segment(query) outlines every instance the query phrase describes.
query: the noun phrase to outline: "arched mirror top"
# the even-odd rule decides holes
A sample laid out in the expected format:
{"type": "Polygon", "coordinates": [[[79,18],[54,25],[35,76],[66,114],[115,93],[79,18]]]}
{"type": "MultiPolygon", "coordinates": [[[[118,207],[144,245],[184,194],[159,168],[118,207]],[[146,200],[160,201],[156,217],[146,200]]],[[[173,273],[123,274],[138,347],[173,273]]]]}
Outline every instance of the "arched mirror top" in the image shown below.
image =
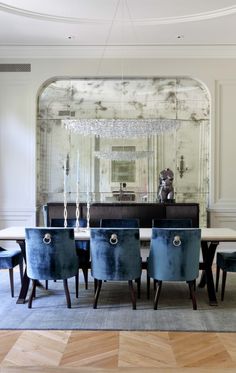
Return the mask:
{"type": "Polygon", "coordinates": [[[43,88],[39,96],[38,114],[40,118],[57,117],[68,116],[84,118],[158,118],[177,118],[181,120],[200,120],[209,119],[209,96],[206,88],[196,80],[189,78],[125,78],[90,78],[68,79],[61,79],[51,82],[43,88]]]}

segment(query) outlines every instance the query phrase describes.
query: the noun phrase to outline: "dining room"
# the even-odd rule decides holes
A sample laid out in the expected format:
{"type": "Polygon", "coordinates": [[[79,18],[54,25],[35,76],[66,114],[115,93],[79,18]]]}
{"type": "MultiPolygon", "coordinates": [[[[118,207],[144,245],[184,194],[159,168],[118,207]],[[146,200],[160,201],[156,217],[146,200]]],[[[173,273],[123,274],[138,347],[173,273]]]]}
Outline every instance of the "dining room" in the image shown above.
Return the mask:
{"type": "MultiPolygon", "coordinates": [[[[12,0],[0,3],[0,181],[0,257],[5,267],[0,270],[1,328],[1,341],[0,367],[7,373],[14,371],[73,371],[80,369],[125,372],[168,368],[183,371],[202,369],[207,372],[235,370],[235,280],[232,254],[235,250],[236,231],[235,122],[236,59],[235,4],[231,1],[203,2],[193,5],[186,1],[176,2],[118,0],[84,1],[19,2],[12,0]],[[40,279],[42,287],[37,284],[28,309],[32,287],[27,271],[25,233],[28,228],[46,229],[73,232],[77,250],[90,248],[78,264],[79,273],[68,281],[71,300],[71,310],[61,279],[40,279]],[[194,230],[197,235],[200,230],[198,276],[189,291],[185,283],[174,285],[168,282],[165,292],[165,280],[160,294],[160,279],[152,278],[148,291],[147,261],[157,229],[153,220],[191,219],[191,227],[165,227],[159,232],[175,232],[171,242],[178,251],[182,246],[181,235],[194,230]],[[133,278],[136,304],[128,285],[115,284],[104,278],[101,286],[92,277],[91,238],[97,229],[111,232],[109,244],[113,248],[124,239],[119,234],[135,228],[140,246],[141,298],[138,298],[138,278],[133,278]],[[134,219],[139,221],[138,228],[102,227],[101,219],[134,219]],[[94,309],[94,289],[100,293],[94,309]],[[191,292],[195,285],[197,309],[191,292]],[[184,343],[185,357],[177,346],[184,343]],[[24,260],[24,274],[21,273],[21,254],[24,260]],[[153,309],[154,297],[158,302],[157,310],[153,309]],[[227,276],[220,272],[229,269],[227,276]],[[222,294],[222,277],[225,288],[222,294]],[[217,271],[221,274],[218,284],[217,271]],[[208,352],[203,346],[208,343],[208,352]]],[[[134,258],[127,261],[134,264],[134,258]]]]}

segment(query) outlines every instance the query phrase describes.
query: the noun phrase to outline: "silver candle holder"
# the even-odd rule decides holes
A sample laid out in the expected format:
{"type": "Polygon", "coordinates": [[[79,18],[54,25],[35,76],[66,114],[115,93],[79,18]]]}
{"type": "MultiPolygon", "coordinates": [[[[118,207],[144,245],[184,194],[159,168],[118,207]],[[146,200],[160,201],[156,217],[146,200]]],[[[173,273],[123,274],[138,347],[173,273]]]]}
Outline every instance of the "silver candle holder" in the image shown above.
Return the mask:
{"type": "Polygon", "coordinates": [[[64,198],[64,226],[66,229],[67,225],[67,161],[65,161],[64,164],[64,194],[63,192],[64,198]]]}
{"type": "Polygon", "coordinates": [[[76,196],[76,230],[79,231],[80,227],[79,218],[80,220],[80,211],[79,196],[79,183],[77,180],[76,196]]]}
{"type": "Polygon", "coordinates": [[[87,231],[90,227],[90,206],[89,193],[87,193],[87,231]]]}

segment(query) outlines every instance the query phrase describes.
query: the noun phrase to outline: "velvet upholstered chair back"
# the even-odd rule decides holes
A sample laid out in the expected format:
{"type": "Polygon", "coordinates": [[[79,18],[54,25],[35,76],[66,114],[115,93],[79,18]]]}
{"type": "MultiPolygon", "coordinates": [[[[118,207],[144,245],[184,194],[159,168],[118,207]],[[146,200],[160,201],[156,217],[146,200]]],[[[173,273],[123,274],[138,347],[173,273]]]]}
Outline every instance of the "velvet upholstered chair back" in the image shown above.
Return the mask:
{"type": "Polygon", "coordinates": [[[98,280],[128,281],[140,278],[141,274],[140,240],[138,228],[91,228],[90,242],[91,254],[91,273],[94,278],[98,280]]]}
{"type": "Polygon", "coordinates": [[[77,275],[78,271],[78,257],[76,253],[74,234],[74,230],[69,228],[66,229],[62,228],[26,228],[26,252],[27,272],[28,278],[36,280],[57,280],[70,278],[77,275]]]}
{"type": "Polygon", "coordinates": [[[187,229],[177,228],[152,228],[152,234],[150,252],[148,260],[148,273],[151,278],[162,281],[193,281],[198,277],[199,271],[199,260],[201,241],[201,230],[198,228],[187,229]]]}
{"type": "Polygon", "coordinates": [[[107,228],[139,228],[140,224],[139,223],[139,219],[127,219],[129,218],[120,219],[116,218],[118,219],[101,219],[100,222],[100,227],[107,228]]]}
{"type": "MultiPolygon", "coordinates": [[[[85,285],[86,290],[88,287],[88,271],[90,259],[90,241],[76,240],[75,244],[77,250],[77,254],[79,258],[79,267],[83,270],[85,285]]],[[[62,218],[52,218],[50,222],[52,227],[64,227],[64,219],[62,218]]],[[[77,220],[74,218],[68,218],[67,221],[67,227],[75,228],[76,226],[77,220]]],[[[80,218],[79,221],[79,227],[83,228],[87,227],[87,219],[84,219],[80,218]]]]}
{"type": "Polygon", "coordinates": [[[138,288],[138,294],[140,294],[140,280],[141,276],[142,260],[140,256],[140,245],[139,228],[92,228],[90,233],[91,261],[91,273],[95,281],[95,294],[93,307],[97,309],[97,304],[103,280],[110,281],[128,281],[133,309],[136,309],[136,297],[133,286],[133,280],[136,280],[138,288]]]}
{"type": "Polygon", "coordinates": [[[152,227],[163,228],[191,228],[192,226],[192,220],[190,219],[153,219],[152,222],[152,227]]]}
{"type": "Polygon", "coordinates": [[[152,228],[152,233],[150,253],[148,260],[147,269],[148,278],[153,278],[158,285],[156,289],[154,300],[154,309],[157,309],[163,281],[186,281],[188,284],[192,301],[193,309],[197,310],[197,305],[195,293],[195,282],[199,272],[199,260],[201,240],[201,230],[198,228],[152,228]]]}

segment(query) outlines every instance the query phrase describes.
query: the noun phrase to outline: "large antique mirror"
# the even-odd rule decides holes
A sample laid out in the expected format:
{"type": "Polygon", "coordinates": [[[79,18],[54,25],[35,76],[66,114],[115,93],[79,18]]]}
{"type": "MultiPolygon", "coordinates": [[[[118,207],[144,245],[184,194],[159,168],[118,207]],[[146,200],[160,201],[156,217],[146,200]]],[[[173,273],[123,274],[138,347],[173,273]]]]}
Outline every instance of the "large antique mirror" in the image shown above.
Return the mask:
{"type": "Polygon", "coordinates": [[[67,201],[75,202],[78,184],[80,201],[101,202],[117,202],[121,201],[140,202],[158,202],[159,174],[164,168],[170,168],[174,173],[174,197],[176,202],[196,202],[200,204],[200,225],[206,226],[206,209],[208,204],[209,184],[209,131],[210,105],[208,93],[204,86],[197,81],[190,78],[176,78],[100,78],[60,79],[49,82],[42,88],[38,98],[37,149],[37,202],[39,207],[48,202],[62,202],[66,188],[67,201]],[[101,119],[108,123],[112,119],[122,119],[140,124],[140,119],[153,119],[178,121],[178,127],[166,132],[154,133],[138,137],[127,136],[125,129],[123,135],[118,138],[98,136],[94,134],[86,135],[65,129],[63,121],[68,119],[83,120],[83,125],[91,126],[90,119],[101,119]]]}

